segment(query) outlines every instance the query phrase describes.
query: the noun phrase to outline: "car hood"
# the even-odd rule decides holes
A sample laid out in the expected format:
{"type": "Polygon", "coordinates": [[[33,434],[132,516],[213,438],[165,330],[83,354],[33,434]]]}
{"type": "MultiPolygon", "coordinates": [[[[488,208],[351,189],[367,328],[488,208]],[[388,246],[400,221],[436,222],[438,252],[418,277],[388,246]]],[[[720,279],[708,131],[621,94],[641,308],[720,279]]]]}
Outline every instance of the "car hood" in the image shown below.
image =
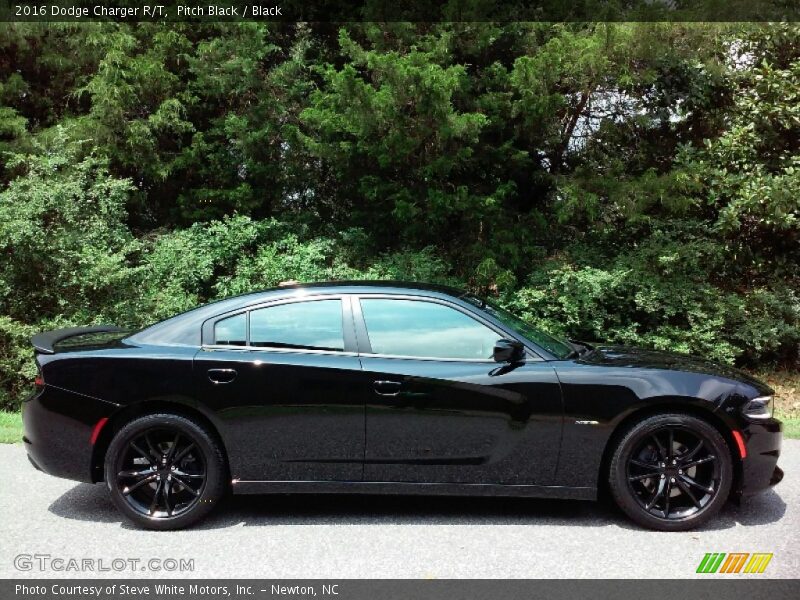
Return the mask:
{"type": "Polygon", "coordinates": [[[679,353],[623,346],[607,345],[593,346],[592,351],[581,357],[581,361],[590,364],[605,365],[617,367],[629,367],[657,369],[704,374],[714,376],[722,377],[748,384],[757,390],[759,394],[768,395],[774,394],[774,390],[761,381],[738,369],[711,361],[679,353]]]}

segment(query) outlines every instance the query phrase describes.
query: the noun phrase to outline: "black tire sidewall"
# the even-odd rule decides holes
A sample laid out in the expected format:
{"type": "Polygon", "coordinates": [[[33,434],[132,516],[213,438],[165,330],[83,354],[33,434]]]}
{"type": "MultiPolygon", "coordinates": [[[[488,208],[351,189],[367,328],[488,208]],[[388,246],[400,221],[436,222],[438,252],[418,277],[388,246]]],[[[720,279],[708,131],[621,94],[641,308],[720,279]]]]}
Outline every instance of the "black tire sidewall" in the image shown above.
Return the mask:
{"type": "Polygon", "coordinates": [[[205,517],[216,505],[224,495],[226,470],[224,458],[219,444],[213,435],[200,424],[187,417],[169,414],[153,414],[137,418],[120,429],[113,438],[105,457],[105,481],[113,502],[126,517],[138,525],[149,529],[164,530],[180,529],[196,522],[205,517]],[[200,451],[206,466],[206,478],[202,493],[195,504],[187,511],[177,516],[153,518],[142,514],[129,505],[116,485],[116,477],[120,455],[132,440],[148,430],[161,427],[176,429],[191,439],[200,451]]]}
{"type": "Polygon", "coordinates": [[[649,417],[633,425],[622,437],[613,453],[610,465],[609,480],[611,494],[619,508],[637,523],[645,527],[662,531],[681,531],[693,529],[701,526],[718,513],[728,499],[733,479],[733,467],[729,446],[718,430],[711,424],[695,416],[684,414],[663,414],[649,417]],[[690,430],[703,438],[706,443],[710,444],[719,461],[720,473],[719,487],[713,499],[697,513],[681,519],[669,520],[660,518],[645,511],[634,496],[629,487],[627,479],[627,463],[632,453],[643,439],[655,431],[667,426],[682,427],[690,430]]]}

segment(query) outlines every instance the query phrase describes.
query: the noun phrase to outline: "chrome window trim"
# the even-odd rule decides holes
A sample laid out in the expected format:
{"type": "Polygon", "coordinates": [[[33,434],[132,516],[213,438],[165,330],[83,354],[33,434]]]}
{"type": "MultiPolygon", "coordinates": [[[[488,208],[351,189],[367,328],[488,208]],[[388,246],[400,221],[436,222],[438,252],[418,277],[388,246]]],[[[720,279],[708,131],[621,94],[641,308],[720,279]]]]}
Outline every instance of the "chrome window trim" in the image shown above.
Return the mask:
{"type": "Polygon", "coordinates": [[[465,362],[473,363],[500,364],[492,359],[456,358],[430,357],[402,355],[382,354],[373,353],[369,354],[365,353],[360,353],[359,356],[365,358],[375,358],[397,360],[406,360],[429,361],[462,363],[465,362]]]}
{"type": "Polygon", "coordinates": [[[325,355],[338,355],[355,357],[359,356],[357,352],[342,350],[343,351],[294,348],[281,348],[250,346],[224,345],[220,344],[208,344],[201,347],[201,351],[234,351],[244,353],[265,352],[279,354],[302,354],[325,355]]]}

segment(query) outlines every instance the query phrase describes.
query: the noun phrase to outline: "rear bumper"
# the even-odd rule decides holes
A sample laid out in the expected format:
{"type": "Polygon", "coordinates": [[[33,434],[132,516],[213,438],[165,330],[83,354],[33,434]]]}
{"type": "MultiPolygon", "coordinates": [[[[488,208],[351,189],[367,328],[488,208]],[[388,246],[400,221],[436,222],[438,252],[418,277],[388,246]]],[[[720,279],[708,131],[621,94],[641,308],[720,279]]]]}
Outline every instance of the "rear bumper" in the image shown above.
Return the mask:
{"type": "Polygon", "coordinates": [[[110,417],[117,408],[114,404],[80,395],[50,386],[46,386],[43,390],[31,396],[22,404],[22,415],[24,431],[23,441],[30,461],[36,469],[55,476],[85,482],[93,482],[92,459],[94,448],[91,441],[93,429],[100,419],[110,417]]]}
{"type": "Polygon", "coordinates": [[[777,465],[780,454],[782,439],[782,423],[775,419],[767,419],[759,422],[750,422],[741,430],[747,450],[747,456],[742,462],[740,486],[738,491],[743,496],[752,495],[779,483],[783,477],[783,472],[777,465]]]}

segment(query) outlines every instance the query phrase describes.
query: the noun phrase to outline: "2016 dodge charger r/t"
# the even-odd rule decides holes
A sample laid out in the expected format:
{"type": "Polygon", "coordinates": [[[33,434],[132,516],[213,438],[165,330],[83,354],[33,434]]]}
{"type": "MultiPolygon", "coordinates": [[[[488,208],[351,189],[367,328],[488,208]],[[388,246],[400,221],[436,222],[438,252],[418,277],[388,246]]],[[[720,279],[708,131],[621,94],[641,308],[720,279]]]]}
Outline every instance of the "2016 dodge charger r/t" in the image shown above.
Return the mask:
{"type": "Polygon", "coordinates": [[[203,306],[135,333],[100,326],[45,332],[33,338],[39,372],[36,392],[23,404],[26,449],[34,466],[50,474],[87,482],[104,482],[121,513],[146,528],[182,528],[207,514],[225,493],[278,493],[325,492],[523,496],[592,499],[605,484],[621,509],[640,525],[662,530],[684,530],[704,524],[731,496],[753,493],[780,481],[781,423],[772,417],[771,388],[739,371],[685,355],[613,346],[597,346],[557,339],[482,299],[444,287],[386,282],[299,285],[240,296],[203,306]]]}

